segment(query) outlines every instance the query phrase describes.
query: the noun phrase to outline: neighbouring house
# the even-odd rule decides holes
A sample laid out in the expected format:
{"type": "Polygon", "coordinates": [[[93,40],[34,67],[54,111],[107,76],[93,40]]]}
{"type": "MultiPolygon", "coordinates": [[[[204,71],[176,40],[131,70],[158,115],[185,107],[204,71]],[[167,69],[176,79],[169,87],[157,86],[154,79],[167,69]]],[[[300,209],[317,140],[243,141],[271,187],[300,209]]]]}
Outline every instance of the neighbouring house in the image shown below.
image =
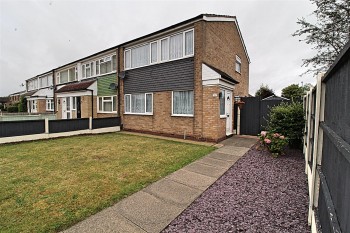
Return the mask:
{"type": "Polygon", "coordinates": [[[126,130],[168,135],[201,140],[219,141],[233,133],[233,118],[234,96],[248,96],[249,76],[249,65],[250,61],[236,17],[232,16],[205,14],[198,16],[139,38],[129,41],[118,46],[119,50],[119,69],[121,101],[120,102],[123,127],[126,130]]]}
{"type": "Polygon", "coordinates": [[[108,117],[117,116],[118,111],[117,56],[117,51],[115,47],[92,55],[68,64],[55,69],[55,89],[56,109],[57,119],[69,119],[95,117],[108,117]]]}
{"type": "Polygon", "coordinates": [[[53,75],[53,71],[50,71],[34,77],[26,80],[26,92],[24,95],[27,101],[27,109],[28,113],[33,114],[54,113],[54,96],[53,75]]]}
{"type": "Polygon", "coordinates": [[[0,97],[0,111],[2,109],[6,109],[7,105],[8,106],[10,98],[9,100],[9,97],[0,97]]]}
{"type": "Polygon", "coordinates": [[[19,92],[13,93],[9,95],[9,105],[15,105],[19,103],[21,98],[21,96],[23,96],[24,95],[26,91],[21,91],[19,92]]]}

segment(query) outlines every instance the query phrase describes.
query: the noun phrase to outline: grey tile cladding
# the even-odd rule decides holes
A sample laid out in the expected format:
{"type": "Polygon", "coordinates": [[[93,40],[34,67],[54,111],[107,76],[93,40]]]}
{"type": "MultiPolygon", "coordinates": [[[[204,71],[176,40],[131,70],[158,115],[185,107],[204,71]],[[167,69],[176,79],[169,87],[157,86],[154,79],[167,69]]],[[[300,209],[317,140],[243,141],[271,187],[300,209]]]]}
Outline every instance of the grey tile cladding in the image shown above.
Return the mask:
{"type": "Polygon", "coordinates": [[[194,64],[193,57],[149,66],[134,69],[126,71],[126,76],[124,80],[124,94],[137,93],[142,93],[163,91],[178,90],[194,90],[194,64]]]}

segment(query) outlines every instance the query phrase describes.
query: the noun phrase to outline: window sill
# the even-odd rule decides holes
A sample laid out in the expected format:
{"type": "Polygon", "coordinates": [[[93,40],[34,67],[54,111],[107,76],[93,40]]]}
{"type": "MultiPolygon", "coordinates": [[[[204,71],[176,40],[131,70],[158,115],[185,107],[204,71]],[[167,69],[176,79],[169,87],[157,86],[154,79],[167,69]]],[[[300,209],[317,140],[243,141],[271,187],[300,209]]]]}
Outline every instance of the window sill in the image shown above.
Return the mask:
{"type": "Polygon", "coordinates": [[[225,115],[220,115],[220,119],[228,118],[225,116],[225,115]]]}
{"type": "Polygon", "coordinates": [[[190,115],[189,113],[188,115],[184,114],[173,114],[170,116],[175,117],[194,117],[194,115],[192,114],[190,115]]]}
{"type": "Polygon", "coordinates": [[[96,113],[109,114],[117,114],[117,111],[111,112],[110,112],[96,111],[98,112],[96,113]]]}
{"type": "Polygon", "coordinates": [[[235,71],[235,72],[241,75],[241,72],[240,72],[236,70],[235,71]]]}
{"type": "Polygon", "coordinates": [[[152,113],[124,113],[124,115],[134,115],[147,116],[151,116],[154,114],[152,113]]]}

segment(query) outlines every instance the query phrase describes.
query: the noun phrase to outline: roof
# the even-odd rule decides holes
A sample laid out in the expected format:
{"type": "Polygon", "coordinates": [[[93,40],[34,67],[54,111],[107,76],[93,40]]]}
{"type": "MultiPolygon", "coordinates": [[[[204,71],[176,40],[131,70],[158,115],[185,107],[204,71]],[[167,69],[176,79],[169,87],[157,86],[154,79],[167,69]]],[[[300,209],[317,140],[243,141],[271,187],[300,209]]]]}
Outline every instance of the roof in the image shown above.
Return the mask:
{"type": "Polygon", "coordinates": [[[99,54],[104,53],[110,50],[116,49],[118,48],[137,41],[140,40],[153,36],[158,34],[175,28],[181,26],[200,20],[204,20],[207,17],[218,17],[231,19],[235,21],[236,23],[240,38],[244,48],[247,57],[249,62],[250,62],[250,60],[244,43],[243,38],[240,31],[237,20],[235,16],[224,15],[210,14],[200,14],[200,15],[175,24],[146,35],[127,41],[120,44],[101,51],[93,54],[74,61],[58,67],[55,69],[59,69],[63,67],[71,65],[78,62],[95,56],[99,54]]]}
{"type": "Polygon", "coordinates": [[[24,96],[30,96],[36,92],[36,90],[32,90],[34,91],[29,91],[24,94],[24,96]]]}
{"type": "Polygon", "coordinates": [[[71,84],[68,84],[57,90],[56,93],[68,92],[75,91],[86,90],[97,80],[93,80],[89,81],[85,81],[71,84]]]}
{"type": "Polygon", "coordinates": [[[0,97],[0,103],[5,103],[9,101],[10,100],[9,97],[0,97]]]}
{"type": "Polygon", "coordinates": [[[272,95],[263,99],[262,100],[262,101],[275,100],[282,100],[289,101],[290,99],[284,97],[280,97],[275,95],[272,95]]]}
{"type": "Polygon", "coordinates": [[[215,68],[215,67],[204,62],[203,63],[212,69],[216,72],[220,74],[222,78],[235,83],[236,84],[240,83],[239,82],[226,73],[222,71],[217,68],[215,68]]]}

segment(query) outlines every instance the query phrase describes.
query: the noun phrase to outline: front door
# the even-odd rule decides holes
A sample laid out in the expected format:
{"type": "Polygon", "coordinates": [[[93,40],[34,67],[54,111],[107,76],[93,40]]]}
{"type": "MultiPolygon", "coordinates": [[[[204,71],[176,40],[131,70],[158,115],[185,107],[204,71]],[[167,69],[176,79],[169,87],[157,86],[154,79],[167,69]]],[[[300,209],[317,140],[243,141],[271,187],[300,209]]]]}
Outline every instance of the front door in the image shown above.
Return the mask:
{"type": "Polygon", "coordinates": [[[76,97],[76,102],[77,114],[77,118],[81,118],[81,97],[79,96],[80,97],[76,97]]]}
{"type": "Polygon", "coordinates": [[[226,120],[226,135],[231,135],[232,133],[233,124],[232,109],[232,91],[227,91],[226,89],[225,102],[226,120]]]}
{"type": "Polygon", "coordinates": [[[61,98],[62,102],[62,119],[71,119],[71,97],[64,97],[66,98],[61,98]]]}

